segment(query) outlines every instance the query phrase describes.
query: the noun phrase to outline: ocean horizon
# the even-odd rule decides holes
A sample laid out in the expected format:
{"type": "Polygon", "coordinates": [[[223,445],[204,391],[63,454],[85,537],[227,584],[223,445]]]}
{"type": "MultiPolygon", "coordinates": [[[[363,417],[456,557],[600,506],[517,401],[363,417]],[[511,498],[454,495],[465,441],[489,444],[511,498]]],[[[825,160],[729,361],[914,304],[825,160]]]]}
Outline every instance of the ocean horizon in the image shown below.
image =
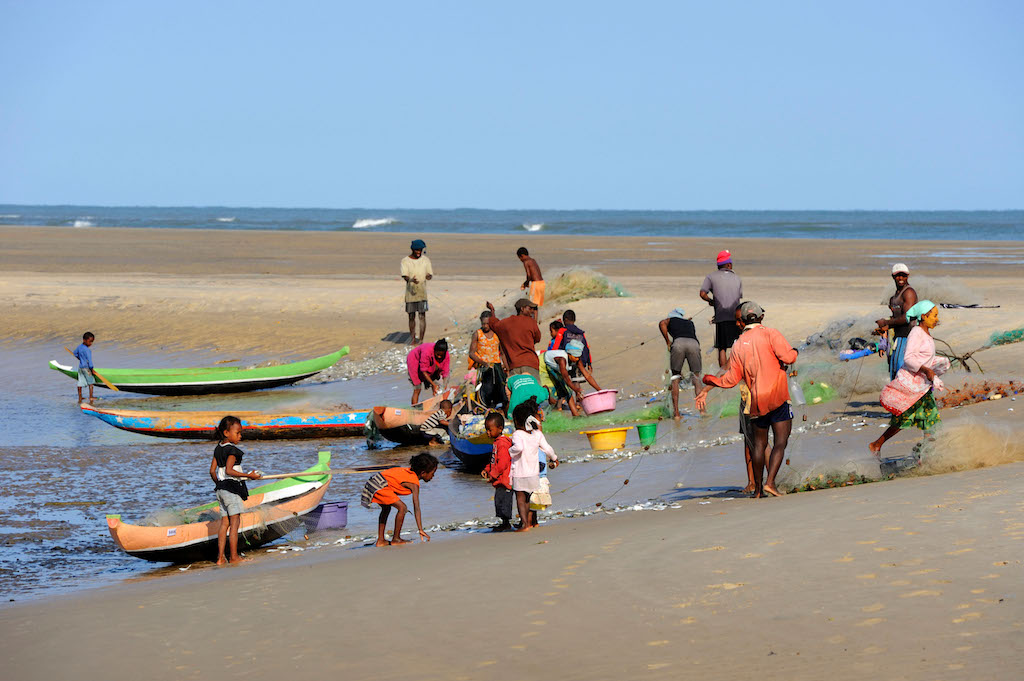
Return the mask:
{"type": "Polygon", "coordinates": [[[0,204],[0,225],[68,227],[122,227],[152,229],[229,229],[240,230],[506,234],[666,237],[757,237],[847,239],[886,239],[974,241],[1019,240],[1024,234],[1024,210],[889,211],[867,210],[581,210],[460,208],[456,209],[293,208],[209,207],[166,207],[0,204]]]}

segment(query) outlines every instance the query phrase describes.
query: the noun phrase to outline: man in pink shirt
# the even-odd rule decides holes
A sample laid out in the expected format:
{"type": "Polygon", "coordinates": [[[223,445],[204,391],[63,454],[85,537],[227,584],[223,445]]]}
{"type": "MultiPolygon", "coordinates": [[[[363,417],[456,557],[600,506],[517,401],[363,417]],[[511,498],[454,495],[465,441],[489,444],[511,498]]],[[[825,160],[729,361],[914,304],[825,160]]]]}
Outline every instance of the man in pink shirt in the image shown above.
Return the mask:
{"type": "Polygon", "coordinates": [[[414,405],[418,403],[422,385],[427,382],[435,396],[443,388],[437,384],[443,379],[446,383],[450,373],[450,358],[446,339],[441,339],[435,343],[424,343],[417,346],[410,351],[407,356],[407,368],[409,379],[413,386],[412,401],[414,405]]]}
{"type": "Polygon", "coordinates": [[[703,382],[706,386],[696,398],[697,406],[702,412],[706,406],[706,396],[712,387],[732,388],[742,380],[750,391],[750,415],[754,431],[754,445],[751,455],[754,477],[754,498],[763,497],[765,491],[775,496],[782,496],[776,487],[775,478],[783,460],[791,431],[793,418],[787,381],[786,365],[796,362],[798,352],[786,340],[778,330],[762,326],[764,311],[756,302],[748,301],[740,304],[737,324],[742,331],[732,348],[726,372],[720,376],[704,375],[703,382]],[[773,432],[774,442],[769,459],[767,479],[762,483],[769,427],[773,432]]]}

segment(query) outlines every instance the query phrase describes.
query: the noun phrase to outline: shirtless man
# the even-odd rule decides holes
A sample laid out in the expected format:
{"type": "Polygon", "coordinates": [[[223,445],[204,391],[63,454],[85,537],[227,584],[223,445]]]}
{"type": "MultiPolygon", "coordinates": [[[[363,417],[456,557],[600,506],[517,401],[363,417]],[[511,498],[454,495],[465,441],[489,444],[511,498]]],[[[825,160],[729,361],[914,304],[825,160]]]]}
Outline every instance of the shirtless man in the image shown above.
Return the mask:
{"type": "Polygon", "coordinates": [[[539,308],[543,306],[545,290],[545,283],[537,261],[530,256],[528,250],[524,247],[520,247],[517,251],[517,256],[524,266],[526,275],[526,279],[521,287],[521,291],[528,289],[528,298],[539,308]]]}
{"type": "Polygon", "coordinates": [[[892,317],[876,320],[877,327],[872,333],[876,335],[884,336],[888,329],[892,329],[894,337],[889,347],[888,361],[890,380],[893,380],[903,364],[906,341],[912,327],[906,316],[906,312],[918,301],[918,296],[915,290],[908,284],[909,274],[909,268],[904,263],[898,263],[892,267],[892,275],[896,289],[895,294],[891,297],[888,305],[892,313],[892,317]]]}

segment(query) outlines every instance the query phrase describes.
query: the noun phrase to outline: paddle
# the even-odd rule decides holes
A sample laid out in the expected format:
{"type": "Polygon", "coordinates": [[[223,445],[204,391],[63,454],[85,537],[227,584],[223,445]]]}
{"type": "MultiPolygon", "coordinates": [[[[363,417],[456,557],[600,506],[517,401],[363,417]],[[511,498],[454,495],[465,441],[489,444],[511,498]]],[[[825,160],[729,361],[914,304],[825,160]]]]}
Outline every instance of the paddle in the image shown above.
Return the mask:
{"type": "Polygon", "coordinates": [[[266,475],[262,476],[259,480],[291,478],[294,477],[321,477],[326,475],[347,474],[378,471],[385,470],[393,466],[387,465],[372,465],[370,466],[363,466],[346,469],[336,469],[325,471],[301,472],[297,473],[266,475]]]}
{"type": "MultiPolygon", "coordinates": [[[[111,383],[97,371],[93,369],[93,373],[96,377],[100,379],[102,383],[106,385],[110,389],[116,391],[120,391],[117,387],[111,383]]],[[[74,356],[74,352],[69,349],[65,346],[64,349],[68,352],[74,356]]]]}

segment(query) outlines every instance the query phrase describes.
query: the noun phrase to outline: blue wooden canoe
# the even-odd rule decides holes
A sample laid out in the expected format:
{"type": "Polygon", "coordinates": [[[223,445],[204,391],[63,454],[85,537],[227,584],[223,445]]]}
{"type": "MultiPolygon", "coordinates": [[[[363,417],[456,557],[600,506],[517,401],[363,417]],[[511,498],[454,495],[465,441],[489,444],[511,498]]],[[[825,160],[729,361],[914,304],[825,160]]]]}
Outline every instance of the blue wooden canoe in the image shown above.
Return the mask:
{"type": "Polygon", "coordinates": [[[240,417],[243,427],[244,440],[321,439],[362,435],[370,414],[369,410],[338,412],[281,412],[277,413],[239,412],[227,409],[219,411],[155,411],[104,409],[83,403],[79,406],[83,412],[90,414],[115,427],[129,431],[159,437],[183,439],[212,440],[218,423],[223,416],[230,414],[240,417]]]}

